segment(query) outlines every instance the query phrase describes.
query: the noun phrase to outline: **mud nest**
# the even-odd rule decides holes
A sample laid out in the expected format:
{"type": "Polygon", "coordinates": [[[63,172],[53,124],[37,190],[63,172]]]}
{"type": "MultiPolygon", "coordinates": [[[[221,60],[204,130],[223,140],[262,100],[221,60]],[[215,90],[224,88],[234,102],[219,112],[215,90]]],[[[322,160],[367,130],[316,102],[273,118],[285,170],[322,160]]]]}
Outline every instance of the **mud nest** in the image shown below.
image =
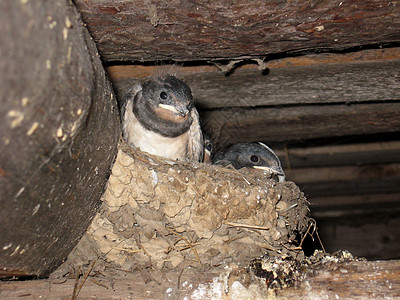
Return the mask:
{"type": "Polygon", "coordinates": [[[149,268],[160,270],[176,270],[185,266],[200,267],[208,266],[213,267],[232,262],[248,264],[251,260],[266,253],[283,255],[292,249],[295,238],[305,232],[309,223],[307,202],[303,194],[293,182],[279,183],[272,179],[269,173],[245,168],[240,170],[200,163],[176,162],[133,150],[122,142],[104,194],[102,198],[103,204],[84,236],[69,256],[67,263],[70,267],[82,267],[96,260],[93,271],[104,269],[108,266],[129,272],[149,268]]]}

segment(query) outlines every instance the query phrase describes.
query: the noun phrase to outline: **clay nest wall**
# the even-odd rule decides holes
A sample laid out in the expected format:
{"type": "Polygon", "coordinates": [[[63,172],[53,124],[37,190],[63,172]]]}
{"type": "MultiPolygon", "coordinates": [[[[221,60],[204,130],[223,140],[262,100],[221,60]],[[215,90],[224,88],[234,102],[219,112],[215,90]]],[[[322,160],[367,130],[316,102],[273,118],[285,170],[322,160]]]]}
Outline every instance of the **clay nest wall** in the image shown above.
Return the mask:
{"type": "Polygon", "coordinates": [[[164,270],[175,270],[189,265],[193,267],[213,267],[232,262],[248,264],[251,260],[268,252],[272,255],[285,255],[293,249],[296,236],[303,234],[309,225],[307,202],[303,194],[293,182],[278,183],[271,178],[271,174],[246,168],[237,170],[225,167],[199,163],[176,162],[133,150],[121,142],[116,160],[104,194],[102,208],[96,216],[82,239],[69,256],[63,268],[83,268],[95,260],[92,272],[101,271],[108,267],[121,270],[130,271],[149,269],[164,270]]]}

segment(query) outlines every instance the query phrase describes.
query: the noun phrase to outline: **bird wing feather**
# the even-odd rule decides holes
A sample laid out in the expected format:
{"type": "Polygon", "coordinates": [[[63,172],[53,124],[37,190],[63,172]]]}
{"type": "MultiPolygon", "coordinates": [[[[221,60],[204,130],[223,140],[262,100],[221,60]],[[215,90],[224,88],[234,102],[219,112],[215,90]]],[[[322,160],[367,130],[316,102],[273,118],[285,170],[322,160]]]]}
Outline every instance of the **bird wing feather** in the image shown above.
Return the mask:
{"type": "Polygon", "coordinates": [[[126,111],[126,107],[128,102],[133,100],[135,96],[142,88],[141,84],[137,83],[138,84],[133,85],[122,98],[120,103],[119,104],[121,117],[121,121],[124,122],[124,119],[126,111]]]}
{"type": "Polygon", "coordinates": [[[197,108],[193,108],[191,112],[191,117],[192,115],[193,120],[192,124],[189,129],[188,154],[188,157],[190,161],[196,161],[198,162],[202,161],[203,157],[204,146],[203,143],[203,137],[200,125],[199,115],[196,109],[197,108]]]}

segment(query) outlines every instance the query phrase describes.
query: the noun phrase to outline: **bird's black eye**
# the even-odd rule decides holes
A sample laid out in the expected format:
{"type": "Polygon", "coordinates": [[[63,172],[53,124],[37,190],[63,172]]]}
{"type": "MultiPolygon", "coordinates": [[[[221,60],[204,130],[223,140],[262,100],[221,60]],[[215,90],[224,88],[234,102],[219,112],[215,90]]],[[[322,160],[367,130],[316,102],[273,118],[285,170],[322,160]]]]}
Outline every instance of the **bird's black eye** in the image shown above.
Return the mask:
{"type": "Polygon", "coordinates": [[[259,161],[259,157],[256,155],[252,155],[250,158],[250,159],[253,163],[257,163],[259,161]]]}
{"type": "Polygon", "coordinates": [[[162,91],[160,94],[160,98],[164,100],[166,100],[168,98],[168,94],[166,92],[162,91]]]}
{"type": "Polygon", "coordinates": [[[205,147],[207,150],[211,152],[212,148],[212,145],[211,144],[207,144],[205,147]]]}

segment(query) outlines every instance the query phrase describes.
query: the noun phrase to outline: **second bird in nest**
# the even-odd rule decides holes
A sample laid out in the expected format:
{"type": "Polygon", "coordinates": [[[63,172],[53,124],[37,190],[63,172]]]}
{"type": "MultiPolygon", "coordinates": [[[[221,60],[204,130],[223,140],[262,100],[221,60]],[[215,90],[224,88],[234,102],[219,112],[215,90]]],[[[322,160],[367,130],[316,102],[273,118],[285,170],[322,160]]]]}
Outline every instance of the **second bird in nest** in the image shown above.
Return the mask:
{"type": "Polygon", "coordinates": [[[277,177],[279,182],[285,182],[285,175],[278,157],[270,147],[260,142],[257,143],[241,143],[235,144],[222,151],[216,153],[213,159],[213,164],[228,165],[232,165],[236,170],[245,167],[267,171],[277,177]]]}

